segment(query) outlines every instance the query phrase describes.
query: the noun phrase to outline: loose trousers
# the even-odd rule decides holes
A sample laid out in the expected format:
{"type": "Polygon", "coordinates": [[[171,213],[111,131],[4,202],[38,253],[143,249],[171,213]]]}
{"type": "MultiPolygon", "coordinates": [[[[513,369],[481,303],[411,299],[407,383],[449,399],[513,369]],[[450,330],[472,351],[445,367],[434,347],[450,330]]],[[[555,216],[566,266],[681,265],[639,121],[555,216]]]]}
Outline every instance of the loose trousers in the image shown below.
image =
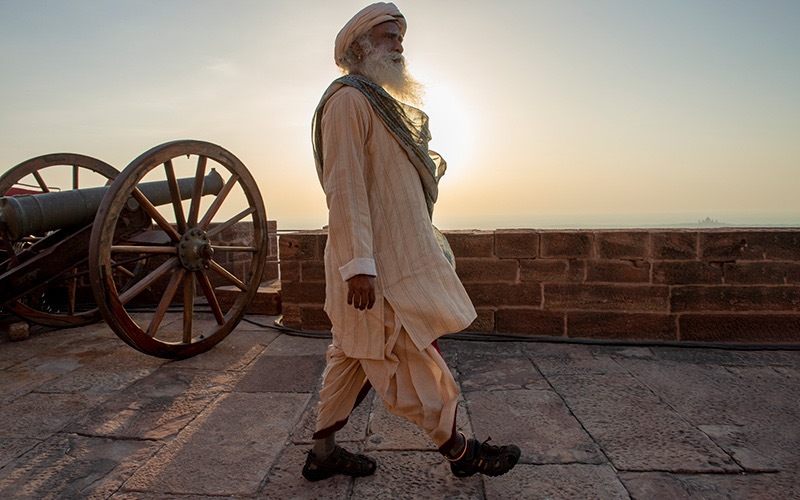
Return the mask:
{"type": "Polygon", "coordinates": [[[455,422],[458,394],[458,389],[450,371],[435,344],[421,351],[415,346],[388,302],[384,301],[385,343],[384,360],[359,359],[346,357],[335,339],[327,352],[327,365],[324,372],[314,439],[323,439],[343,427],[352,411],[373,387],[389,411],[417,425],[425,431],[442,452],[448,451],[456,441],[455,422]]]}

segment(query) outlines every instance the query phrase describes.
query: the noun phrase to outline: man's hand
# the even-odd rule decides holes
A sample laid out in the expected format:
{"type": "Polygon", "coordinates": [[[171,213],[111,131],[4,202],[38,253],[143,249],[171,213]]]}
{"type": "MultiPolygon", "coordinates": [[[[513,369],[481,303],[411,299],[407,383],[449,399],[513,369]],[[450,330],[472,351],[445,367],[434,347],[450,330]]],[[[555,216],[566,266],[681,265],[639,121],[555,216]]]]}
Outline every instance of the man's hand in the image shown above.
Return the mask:
{"type": "Polygon", "coordinates": [[[369,309],[373,307],[375,300],[375,277],[370,275],[361,274],[352,277],[347,281],[348,285],[348,304],[360,310],[369,309]]]}

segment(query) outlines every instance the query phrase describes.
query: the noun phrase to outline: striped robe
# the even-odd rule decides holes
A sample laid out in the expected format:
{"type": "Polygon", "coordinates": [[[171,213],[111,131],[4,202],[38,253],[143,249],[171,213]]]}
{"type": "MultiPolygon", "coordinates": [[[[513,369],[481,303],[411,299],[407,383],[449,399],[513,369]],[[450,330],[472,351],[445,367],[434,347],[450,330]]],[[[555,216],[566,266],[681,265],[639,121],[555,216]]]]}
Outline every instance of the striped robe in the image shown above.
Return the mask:
{"type": "Polygon", "coordinates": [[[326,102],[322,119],[322,153],[324,165],[322,180],[329,210],[329,230],[325,253],[326,291],[325,309],[333,325],[333,334],[346,356],[365,359],[384,359],[384,298],[389,302],[417,348],[423,350],[442,335],[463,330],[475,319],[476,313],[460,281],[442,253],[432,229],[418,173],[403,150],[360,91],[345,85],[326,102]],[[347,279],[358,274],[376,275],[376,300],[373,309],[360,311],[347,304],[347,279]]]}

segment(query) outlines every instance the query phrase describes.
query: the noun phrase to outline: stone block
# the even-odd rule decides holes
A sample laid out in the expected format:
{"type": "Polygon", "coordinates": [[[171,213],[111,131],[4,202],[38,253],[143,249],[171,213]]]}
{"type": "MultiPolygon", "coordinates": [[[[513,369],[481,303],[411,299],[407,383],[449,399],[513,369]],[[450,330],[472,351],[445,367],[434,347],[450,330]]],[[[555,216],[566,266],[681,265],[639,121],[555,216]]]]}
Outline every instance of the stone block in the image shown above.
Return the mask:
{"type": "Polygon", "coordinates": [[[544,336],[561,337],[565,335],[565,321],[563,312],[545,311],[540,309],[528,308],[501,308],[496,311],[495,316],[495,328],[498,333],[507,333],[522,334],[536,336],[544,336]]]}
{"type": "Polygon", "coordinates": [[[275,260],[266,260],[264,268],[262,272],[261,283],[268,283],[273,281],[279,278],[279,263],[275,260]]]}
{"type": "Polygon", "coordinates": [[[628,374],[593,374],[581,375],[552,376],[547,378],[575,416],[603,450],[616,469],[628,471],[650,471],[655,470],[688,473],[712,472],[719,473],[742,472],[741,468],[721,449],[705,435],[658,397],[647,387],[628,374]]]}
{"type": "Polygon", "coordinates": [[[474,305],[477,307],[524,306],[540,306],[542,297],[541,292],[541,285],[537,283],[525,283],[511,284],[501,283],[485,284],[465,283],[465,288],[474,305]]]}
{"type": "Polygon", "coordinates": [[[225,496],[230,497],[253,496],[259,492],[262,482],[284,446],[287,431],[298,419],[309,398],[308,394],[235,393],[223,395],[198,416],[186,429],[163,447],[154,457],[141,466],[125,484],[123,489],[129,491],[141,491],[163,495],[170,494],[225,496]]]}
{"type": "MultiPolygon", "coordinates": [[[[262,284],[258,289],[248,309],[248,313],[270,316],[281,314],[281,289],[279,281],[274,283],[262,284]]],[[[241,290],[237,287],[233,285],[228,285],[215,288],[215,294],[222,310],[226,311],[230,309],[234,303],[242,294],[241,290]]]]}
{"type": "Polygon", "coordinates": [[[706,262],[698,261],[657,261],[653,263],[653,283],[662,284],[718,284],[722,283],[723,277],[723,269],[718,265],[712,265],[706,262]]]}
{"type": "Polygon", "coordinates": [[[498,229],[495,233],[495,247],[494,252],[497,257],[502,258],[523,258],[527,259],[539,257],[539,233],[533,230],[506,230],[498,229]]]}
{"type": "Polygon", "coordinates": [[[332,326],[329,318],[321,305],[315,307],[311,306],[307,306],[301,307],[302,330],[312,332],[330,332],[332,326]]]}
{"type": "Polygon", "coordinates": [[[693,231],[655,231],[651,233],[651,254],[653,259],[673,260],[683,260],[696,259],[698,255],[697,249],[698,241],[698,233],[693,231]]]}
{"type": "Polygon", "coordinates": [[[457,259],[456,272],[463,283],[489,283],[508,282],[513,283],[517,281],[518,269],[519,265],[517,260],[513,259],[457,259]]]}
{"type": "Polygon", "coordinates": [[[109,498],[120,489],[124,482],[141,463],[149,459],[157,450],[160,444],[146,441],[117,440],[76,435],[56,434],[20,458],[11,470],[5,469],[0,482],[0,497],[7,499],[68,499],[109,498]]]}
{"type": "Polygon", "coordinates": [[[544,288],[544,308],[552,310],[570,309],[587,310],[600,310],[666,312],[668,307],[669,299],[669,290],[668,286],[652,285],[624,284],[569,284],[545,283],[544,288]]]}
{"type": "Polygon", "coordinates": [[[631,497],[635,499],[672,500],[717,499],[782,499],[797,498],[800,490],[797,486],[800,482],[796,474],[789,473],[771,474],[699,474],[695,475],[671,474],[664,472],[645,472],[643,473],[620,473],[620,477],[631,497]]]}
{"type": "Polygon", "coordinates": [[[288,260],[321,260],[322,256],[319,252],[319,245],[317,235],[312,233],[290,233],[282,235],[279,239],[279,253],[281,261],[288,260]]]}
{"type": "Polygon", "coordinates": [[[301,261],[301,280],[304,282],[325,282],[325,269],[323,261],[319,260],[320,261],[301,261]]]}
{"type": "MultiPolygon", "coordinates": [[[[614,469],[610,465],[568,464],[556,464],[534,465],[520,464],[509,473],[486,482],[486,500],[515,499],[625,499],[629,498],[628,492],[618,478],[614,469]]],[[[658,497],[647,497],[652,500],[658,497]]]]}
{"type": "Polygon", "coordinates": [[[524,353],[512,354],[488,354],[483,351],[470,350],[458,354],[458,369],[462,391],[466,392],[477,391],[518,390],[545,390],[550,388],[548,382],[533,366],[530,359],[524,353]]]}
{"type": "Polygon", "coordinates": [[[9,325],[8,336],[10,341],[19,341],[28,339],[29,335],[29,327],[28,323],[24,322],[18,322],[9,325]]]}
{"type": "Polygon", "coordinates": [[[800,262],[735,262],[733,263],[724,263],[724,267],[725,282],[732,284],[800,284],[800,262]]]}
{"type": "Polygon", "coordinates": [[[324,283],[286,282],[281,284],[281,299],[283,304],[323,304],[326,296],[324,283]]]}
{"type": "Polygon", "coordinates": [[[548,258],[592,258],[593,237],[592,233],[586,232],[542,232],[540,235],[540,256],[548,258]]]}
{"type": "Polygon", "coordinates": [[[493,231],[447,231],[444,234],[456,258],[489,258],[493,256],[495,235],[493,231]]]}
{"type": "Polygon", "coordinates": [[[665,313],[634,313],[569,311],[567,315],[567,336],[575,338],[596,338],[642,340],[677,340],[677,322],[675,316],[665,313]]]}
{"type": "Polygon", "coordinates": [[[293,260],[282,260],[280,263],[280,278],[282,282],[288,282],[292,281],[297,282],[301,281],[301,261],[293,260]]]}
{"type": "Polygon", "coordinates": [[[526,281],[537,282],[555,282],[564,281],[568,278],[569,261],[565,259],[523,259],[519,261],[520,263],[520,280],[524,282],[526,281]]]}
{"type": "Polygon", "coordinates": [[[800,231],[794,229],[790,230],[759,230],[706,232],[700,233],[699,243],[700,247],[700,256],[705,260],[731,261],[736,260],[800,260],[800,231]]]}
{"type": "Polygon", "coordinates": [[[548,463],[553,464],[585,463],[592,464],[606,463],[606,459],[558,394],[551,390],[508,390],[504,391],[479,391],[463,393],[469,409],[476,438],[482,440],[492,436],[492,442],[498,445],[516,443],[523,450],[519,463],[534,464],[548,463]]]}
{"type": "Polygon", "coordinates": [[[595,245],[597,257],[601,259],[643,259],[647,257],[649,253],[650,232],[646,231],[603,231],[595,233],[595,245]]]}
{"type": "Polygon", "coordinates": [[[326,361],[324,357],[314,355],[306,356],[284,356],[262,355],[257,358],[248,368],[246,373],[233,388],[232,392],[278,392],[301,393],[317,393],[326,361]]]}
{"type": "Polygon", "coordinates": [[[492,308],[476,308],[477,317],[473,322],[466,330],[470,331],[485,332],[495,332],[495,310],[492,308]]]}
{"type": "Polygon", "coordinates": [[[586,282],[593,282],[646,283],[650,282],[650,262],[639,260],[588,260],[586,263],[586,282]]]}
{"type": "MultiPolygon", "coordinates": [[[[422,451],[384,451],[371,453],[379,465],[373,475],[357,479],[352,485],[351,499],[358,500],[374,499],[415,500],[429,498],[445,498],[455,500],[469,500],[483,497],[482,480],[480,475],[466,478],[457,478],[451,473],[449,464],[438,452],[422,451]]],[[[325,496],[318,498],[329,498],[325,496]]]]}
{"type": "Polygon", "coordinates": [[[780,343],[784,342],[793,343],[800,343],[800,314],[727,313],[721,314],[699,313],[695,314],[681,314],[678,321],[680,336],[680,340],[710,342],[723,342],[780,343]]]}
{"type": "Polygon", "coordinates": [[[301,309],[299,305],[282,303],[282,313],[281,324],[286,327],[296,329],[302,329],[302,324],[301,309]]]}
{"type": "Polygon", "coordinates": [[[671,305],[671,311],[676,312],[689,311],[693,312],[738,311],[776,311],[795,312],[800,311],[800,286],[792,285],[759,286],[715,285],[701,286],[677,286],[673,288],[670,301],[671,305]]]}

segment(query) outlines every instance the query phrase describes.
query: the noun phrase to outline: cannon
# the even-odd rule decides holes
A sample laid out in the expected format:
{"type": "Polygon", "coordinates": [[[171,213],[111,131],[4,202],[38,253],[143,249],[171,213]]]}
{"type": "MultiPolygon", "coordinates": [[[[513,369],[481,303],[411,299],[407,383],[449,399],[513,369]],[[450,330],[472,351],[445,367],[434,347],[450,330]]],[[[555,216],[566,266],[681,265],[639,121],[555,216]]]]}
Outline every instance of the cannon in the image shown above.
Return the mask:
{"type": "Polygon", "coordinates": [[[19,164],[0,177],[0,306],[32,322],[59,327],[78,326],[103,318],[120,339],[143,353],[166,358],[185,358],[206,351],[224,339],[242,319],[257,292],[267,256],[267,219],[263,201],[254,178],[239,159],[221,147],[204,141],[184,140],[165,143],[140,155],[121,172],[99,160],[82,155],[64,153],[41,156],[19,164]],[[237,291],[233,300],[219,301],[217,289],[224,284],[237,291]],[[167,311],[182,311],[182,321],[165,321],[167,311]],[[79,292],[90,287],[91,294],[79,292]]]}

